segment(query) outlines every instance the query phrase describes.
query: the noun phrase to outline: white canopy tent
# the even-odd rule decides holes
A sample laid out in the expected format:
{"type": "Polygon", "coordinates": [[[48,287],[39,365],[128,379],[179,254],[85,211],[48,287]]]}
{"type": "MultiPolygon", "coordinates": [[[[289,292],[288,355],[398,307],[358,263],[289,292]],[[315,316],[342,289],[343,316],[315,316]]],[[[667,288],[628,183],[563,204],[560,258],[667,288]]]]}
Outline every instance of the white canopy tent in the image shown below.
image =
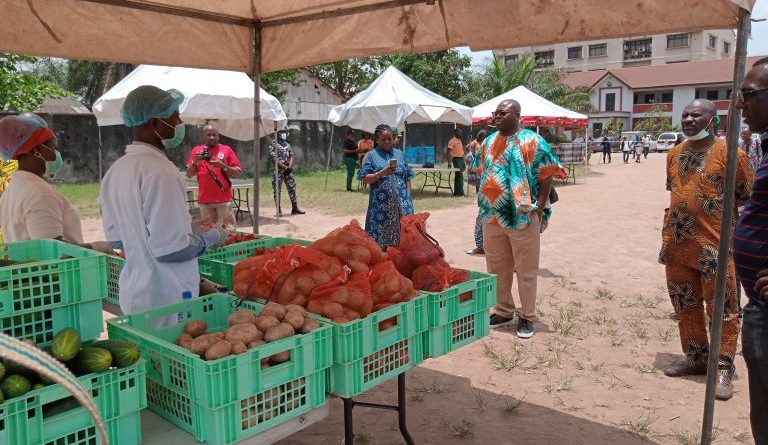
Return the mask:
{"type": "MultiPolygon", "coordinates": [[[[443,97],[425,88],[417,83],[393,66],[389,66],[370,86],[343,104],[333,108],[329,114],[328,120],[336,126],[346,126],[372,133],[378,124],[385,124],[398,128],[407,128],[407,123],[434,123],[439,122],[472,125],[472,109],[443,97]]],[[[326,190],[333,142],[333,127],[328,150],[325,186],[326,190]]],[[[407,136],[407,129],[403,141],[407,136]]]]}
{"type": "Polygon", "coordinates": [[[519,86],[511,90],[474,107],[472,117],[473,123],[487,123],[500,102],[511,99],[516,100],[521,106],[521,118],[525,126],[553,125],[562,126],[587,126],[588,116],[564,108],[542,97],[523,86],[519,86]]]}
{"type": "MultiPolygon", "coordinates": [[[[233,0],[222,2],[195,0],[4,0],[0,17],[0,52],[103,61],[213,68],[250,72],[255,80],[263,72],[373,55],[434,51],[459,46],[468,46],[475,50],[515,47],[711,29],[738,28],[733,89],[737,89],[744,77],[750,14],[756,0],[703,0],[693,4],[683,0],[645,0],[641,2],[613,2],[608,9],[604,0],[572,0],[541,2],[482,0],[272,0],[233,0]]],[[[712,440],[715,380],[722,324],[729,243],[734,200],[739,111],[731,104],[728,123],[728,159],[716,288],[701,444],[708,445],[712,440]]],[[[259,197],[260,153],[258,139],[254,138],[254,196],[259,197]]],[[[259,135],[260,115],[254,109],[254,133],[259,135]]],[[[258,232],[259,206],[255,206],[254,232],[258,232]]],[[[259,88],[254,89],[254,102],[259,102],[259,88]]]]}
{"type": "MultiPolygon", "coordinates": [[[[98,126],[122,125],[123,121],[120,115],[120,109],[128,93],[142,85],[153,85],[165,90],[174,88],[182,92],[185,98],[180,108],[180,116],[187,124],[200,125],[212,120],[221,134],[234,139],[245,141],[254,139],[254,83],[245,73],[241,72],[188,68],[143,65],[138,67],[95,102],[93,110],[98,126]]],[[[260,95],[261,137],[285,126],[287,119],[280,102],[262,89],[260,95]]]]}

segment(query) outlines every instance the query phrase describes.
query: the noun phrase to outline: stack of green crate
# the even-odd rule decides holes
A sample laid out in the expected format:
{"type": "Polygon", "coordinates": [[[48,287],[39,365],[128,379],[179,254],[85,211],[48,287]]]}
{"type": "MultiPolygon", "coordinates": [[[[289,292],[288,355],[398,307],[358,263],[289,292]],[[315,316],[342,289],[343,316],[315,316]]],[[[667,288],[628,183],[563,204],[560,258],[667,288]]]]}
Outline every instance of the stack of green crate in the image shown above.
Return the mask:
{"type": "Polygon", "coordinates": [[[489,334],[489,309],[496,305],[496,276],[473,271],[471,280],[453,286],[441,292],[420,292],[427,300],[429,328],[424,335],[425,356],[433,358],[441,356],[482,338],[489,334]]]}
{"type": "Polygon", "coordinates": [[[258,250],[268,248],[272,248],[295,243],[303,246],[307,246],[313,242],[310,241],[288,238],[263,238],[230,245],[206,252],[198,260],[201,278],[205,278],[233,290],[233,275],[234,267],[239,261],[255,256],[258,250]]]}
{"type": "Polygon", "coordinates": [[[329,384],[330,392],[341,397],[353,397],[418,365],[423,362],[423,335],[427,329],[427,304],[425,296],[421,295],[409,301],[384,308],[361,319],[342,324],[333,322],[333,345],[334,359],[329,374],[329,384]],[[395,325],[382,330],[380,324],[394,319],[395,325]]]}
{"type": "MultiPolygon", "coordinates": [[[[207,361],[174,343],[188,320],[205,320],[210,332],[222,331],[228,327],[227,318],[234,310],[235,298],[228,295],[216,294],[136,314],[107,320],[109,337],[137,342],[148,365],[147,395],[149,408],[163,418],[192,434],[198,440],[213,445],[228,445],[255,435],[324,405],[327,401],[325,377],[332,360],[331,326],[321,321],[321,327],[307,334],[293,336],[260,346],[238,355],[207,361]],[[285,351],[291,351],[290,361],[262,369],[261,360],[285,351]]],[[[259,313],[264,305],[246,300],[240,308],[259,313]]]]}

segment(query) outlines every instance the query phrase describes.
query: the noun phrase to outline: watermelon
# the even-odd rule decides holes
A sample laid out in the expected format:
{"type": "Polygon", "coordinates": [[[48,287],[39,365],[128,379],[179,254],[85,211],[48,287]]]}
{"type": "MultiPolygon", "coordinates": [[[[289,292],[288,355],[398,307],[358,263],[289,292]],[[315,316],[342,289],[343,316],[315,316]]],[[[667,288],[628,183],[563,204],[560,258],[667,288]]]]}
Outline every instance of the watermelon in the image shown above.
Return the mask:
{"type": "Polygon", "coordinates": [[[88,347],[82,349],[77,355],[74,360],[74,363],[79,371],[85,374],[107,371],[112,364],[113,358],[110,352],[106,349],[98,347],[88,347]]]}
{"type": "Polygon", "coordinates": [[[30,391],[32,387],[31,382],[26,377],[19,375],[8,375],[0,384],[0,391],[9,399],[21,396],[30,391]]]}
{"type": "Polygon", "coordinates": [[[123,340],[103,340],[95,343],[93,346],[106,349],[112,354],[114,365],[120,368],[128,367],[136,363],[140,357],[140,352],[139,347],[135,343],[123,340]]]}
{"type": "Polygon", "coordinates": [[[32,390],[36,390],[41,389],[46,387],[46,385],[42,383],[37,383],[32,386],[32,390]]]}
{"type": "Polygon", "coordinates": [[[50,348],[52,357],[65,362],[74,358],[80,350],[81,346],[81,338],[79,332],[72,328],[64,328],[55,335],[50,348]]]}
{"type": "Polygon", "coordinates": [[[6,373],[6,369],[4,364],[2,363],[4,362],[0,362],[0,380],[1,382],[6,373]]]}
{"type": "Polygon", "coordinates": [[[0,389],[0,403],[3,403],[5,399],[2,391],[0,389]]]}

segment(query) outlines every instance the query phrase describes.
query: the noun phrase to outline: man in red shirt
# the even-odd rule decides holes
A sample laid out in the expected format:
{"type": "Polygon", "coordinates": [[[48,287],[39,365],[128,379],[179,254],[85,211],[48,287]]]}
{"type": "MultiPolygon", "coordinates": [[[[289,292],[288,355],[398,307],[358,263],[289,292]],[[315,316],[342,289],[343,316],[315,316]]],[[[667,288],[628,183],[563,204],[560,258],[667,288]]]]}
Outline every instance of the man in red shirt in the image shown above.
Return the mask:
{"type": "Polygon", "coordinates": [[[241,175],[240,163],[231,147],[219,143],[219,132],[213,125],[209,124],[203,127],[203,145],[196,146],[191,151],[186,175],[191,178],[196,175],[199,187],[199,193],[198,200],[204,222],[212,223],[234,231],[237,226],[233,206],[233,198],[230,178],[235,178],[241,175]]]}

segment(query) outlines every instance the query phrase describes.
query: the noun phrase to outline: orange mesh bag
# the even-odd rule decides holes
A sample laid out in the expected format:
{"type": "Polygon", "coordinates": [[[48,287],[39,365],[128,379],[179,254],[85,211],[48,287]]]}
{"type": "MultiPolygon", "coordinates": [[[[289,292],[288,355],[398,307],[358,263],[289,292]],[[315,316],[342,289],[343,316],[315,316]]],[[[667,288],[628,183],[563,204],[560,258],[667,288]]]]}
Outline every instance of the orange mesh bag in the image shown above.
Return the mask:
{"type": "Polygon", "coordinates": [[[306,307],[309,294],[316,287],[334,280],[344,282],[347,278],[347,271],[337,259],[328,256],[319,251],[294,244],[279,247],[268,253],[252,257],[238,263],[234,270],[234,292],[242,298],[274,300],[284,304],[298,304],[306,307]]]}
{"type": "Polygon", "coordinates": [[[371,313],[373,306],[371,287],[365,274],[359,273],[351,276],[348,282],[341,284],[333,282],[315,288],[309,298],[307,310],[325,317],[336,323],[344,323],[365,317],[371,313]]]}
{"type": "Polygon", "coordinates": [[[383,258],[383,253],[381,249],[371,237],[363,230],[358,221],[353,219],[349,224],[334,230],[323,238],[316,241],[310,246],[330,256],[337,258],[350,268],[352,272],[363,272],[368,271],[369,267],[380,262],[383,258]]]}
{"type": "Polygon", "coordinates": [[[432,263],[440,258],[444,257],[444,252],[440,247],[438,242],[426,232],[426,222],[429,216],[428,211],[411,215],[406,215],[401,218],[401,234],[400,245],[395,249],[387,248],[387,256],[404,276],[410,277],[415,269],[419,266],[432,263]]]}
{"type": "MultiPolygon", "coordinates": [[[[453,268],[449,266],[434,265],[432,264],[419,266],[414,272],[412,276],[412,281],[415,288],[419,290],[431,292],[440,292],[452,286],[471,280],[471,275],[467,270],[453,268]]],[[[469,301],[472,297],[472,291],[462,293],[459,297],[460,302],[469,301]]]]}

